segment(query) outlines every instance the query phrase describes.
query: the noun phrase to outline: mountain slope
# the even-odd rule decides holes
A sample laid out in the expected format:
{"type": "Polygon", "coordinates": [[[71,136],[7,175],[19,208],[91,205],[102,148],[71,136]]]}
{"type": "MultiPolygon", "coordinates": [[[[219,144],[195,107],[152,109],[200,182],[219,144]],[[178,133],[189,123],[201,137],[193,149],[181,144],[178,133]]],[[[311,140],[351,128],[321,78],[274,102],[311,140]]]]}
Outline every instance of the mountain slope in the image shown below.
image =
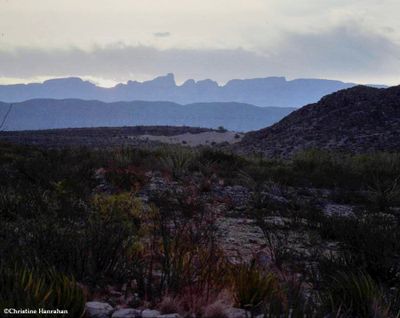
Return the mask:
{"type": "MultiPolygon", "coordinates": [[[[93,127],[109,127],[147,125],[192,126],[196,127],[215,128],[222,126],[229,130],[238,131],[247,131],[261,128],[273,124],[294,110],[293,108],[266,107],[264,108],[242,103],[198,103],[186,105],[181,105],[170,102],[148,102],[140,101],[107,103],[96,101],[88,101],[72,99],[59,100],[49,99],[37,99],[13,104],[2,130],[32,130],[62,128],[93,127]]],[[[4,118],[10,106],[6,103],[0,103],[0,119],[4,118]]]]}
{"type": "Polygon", "coordinates": [[[177,85],[173,74],[168,74],[146,82],[129,81],[125,84],[119,84],[111,88],[99,87],[87,81],[76,78],[53,79],[40,83],[9,85],[0,85],[0,101],[9,102],[20,102],[25,100],[42,98],[63,99],[69,98],[91,100],[98,100],[107,102],[141,100],[148,101],[169,101],[184,104],[202,102],[240,102],[260,106],[297,107],[318,101],[322,96],[342,89],[351,87],[356,84],[330,80],[312,79],[300,79],[288,81],[283,77],[272,77],[240,80],[234,79],[221,86],[216,82],[208,79],[199,81],[188,80],[181,85],[177,85]]]}
{"type": "Polygon", "coordinates": [[[309,148],[334,149],[356,152],[364,152],[380,150],[391,151],[400,150],[400,86],[383,89],[362,86],[346,89],[322,98],[318,103],[305,106],[289,115],[273,126],[246,134],[240,146],[245,152],[261,152],[268,155],[277,156],[286,156],[291,155],[300,150],[309,148]]]}

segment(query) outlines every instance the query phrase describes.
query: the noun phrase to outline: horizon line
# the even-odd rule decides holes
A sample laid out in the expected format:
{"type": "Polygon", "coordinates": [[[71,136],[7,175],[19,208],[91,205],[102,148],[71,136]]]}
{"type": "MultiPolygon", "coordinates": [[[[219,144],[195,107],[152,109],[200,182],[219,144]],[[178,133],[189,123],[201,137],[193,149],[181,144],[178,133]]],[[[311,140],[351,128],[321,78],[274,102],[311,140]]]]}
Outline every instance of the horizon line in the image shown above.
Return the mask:
{"type": "Polygon", "coordinates": [[[363,82],[346,81],[338,79],[311,77],[301,77],[291,78],[284,75],[280,76],[251,77],[247,78],[233,78],[224,82],[211,79],[212,78],[197,79],[189,78],[183,81],[176,82],[175,73],[170,72],[163,75],[159,75],[147,80],[138,80],[130,79],[126,81],[121,81],[121,82],[89,76],[78,76],[74,75],[66,76],[45,76],[25,81],[19,78],[14,78],[0,77],[0,86],[28,85],[33,84],[44,84],[47,82],[52,81],[73,79],[77,79],[83,82],[87,82],[97,87],[106,89],[109,88],[114,88],[120,85],[127,85],[131,82],[141,84],[148,83],[160,78],[166,78],[171,77],[176,87],[181,87],[185,85],[185,83],[193,81],[196,85],[200,82],[209,81],[216,83],[218,87],[225,87],[229,82],[234,81],[256,80],[269,79],[281,79],[287,82],[291,82],[299,80],[316,80],[338,82],[346,84],[358,85],[383,86],[388,87],[397,85],[363,82]],[[6,79],[11,80],[9,83],[6,79]],[[104,84],[108,81],[108,85],[104,84]]]}

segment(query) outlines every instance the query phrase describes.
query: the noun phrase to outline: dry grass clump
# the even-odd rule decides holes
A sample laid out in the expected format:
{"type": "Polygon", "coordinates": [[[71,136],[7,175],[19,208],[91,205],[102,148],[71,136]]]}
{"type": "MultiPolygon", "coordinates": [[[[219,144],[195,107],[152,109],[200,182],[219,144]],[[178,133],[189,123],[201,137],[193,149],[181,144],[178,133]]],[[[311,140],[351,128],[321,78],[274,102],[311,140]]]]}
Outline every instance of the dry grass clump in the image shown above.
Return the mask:
{"type": "Polygon", "coordinates": [[[169,296],[165,296],[162,300],[160,304],[159,303],[158,308],[163,315],[165,314],[169,314],[178,313],[181,311],[180,308],[178,301],[176,299],[169,296]]]}
{"type": "Polygon", "coordinates": [[[224,303],[220,301],[217,301],[205,307],[202,318],[228,318],[229,316],[227,311],[228,307],[227,304],[224,303]]]}

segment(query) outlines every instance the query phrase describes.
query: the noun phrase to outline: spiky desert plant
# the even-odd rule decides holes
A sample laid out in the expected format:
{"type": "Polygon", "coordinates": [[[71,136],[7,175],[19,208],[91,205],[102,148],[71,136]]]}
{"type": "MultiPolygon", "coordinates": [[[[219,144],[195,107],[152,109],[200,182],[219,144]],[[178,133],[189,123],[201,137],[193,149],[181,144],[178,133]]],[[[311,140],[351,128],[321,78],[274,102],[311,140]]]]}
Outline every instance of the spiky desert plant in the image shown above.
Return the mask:
{"type": "Polygon", "coordinates": [[[368,192],[367,190],[368,195],[367,199],[372,205],[372,206],[380,212],[388,212],[391,206],[400,201],[400,175],[392,180],[381,180],[380,178],[376,178],[371,186],[368,186],[368,192]]]}
{"type": "Polygon", "coordinates": [[[158,306],[158,308],[163,315],[167,314],[171,314],[178,313],[180,310],[178,301],[174,298],[169,296],[165,296],[162,300],[158,306]]]}
{"type": "Polygon", "coordinates": [[[328,314],[338,314],[339,316],[350,317],[390,317],[390,305],[386,302],[384,294],[382,290],[379,286],[368,274],[362,273],[348,273],[340,272],[331,276],[326,283],[326,289],[320,295],[320,300],[323,310],[328,314]]]}
{"type": "Polygon", "coordinates": [[[184,149],[177,147],[165,150],[161,155],[160,161],[163,168],[169,171],[176,180],[183,177],[187,171],[193,159],[193,154],[190,150],[184,149]]]}
{"type": "Polygon", "coordinates": [[[217,301],[205,307],[202,317],[205,318],[227,318],[229,317],[228,312],[228,306],[222,302],[221,301],[217,301]]]}
{"type": "Polygon", "coordinates": [[[279,293],[279,283],[277,277],[272,273],[267,273],[258,268],[254,261],[250,264],[243,264],[236,266],[232,269],[232,277],[234,293],[234,297],[236,304],[238,307],[252,311],[260,309],[265,305],[269,303],[277,297],[279,293]]]}
{"type": "Polygon", "coordinates": [[[73,278],[57,272],[53,269],[47,270],[32,270],[24,266],[20,267],[16,265],[13,267],[7,267],[3,266],[0,270],[0,308],[43,308],[47,310],[67,310],[70,317],[83,317],[85,304],[85,300],[84,293],[73,278]]]}

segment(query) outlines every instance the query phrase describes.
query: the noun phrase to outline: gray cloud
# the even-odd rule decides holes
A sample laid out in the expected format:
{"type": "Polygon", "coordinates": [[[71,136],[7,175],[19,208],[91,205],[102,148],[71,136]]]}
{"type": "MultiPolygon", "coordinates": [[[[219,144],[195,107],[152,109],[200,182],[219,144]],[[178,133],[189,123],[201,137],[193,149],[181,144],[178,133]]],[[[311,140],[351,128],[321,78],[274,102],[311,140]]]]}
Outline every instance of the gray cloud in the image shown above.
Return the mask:
{"type": "Polygon", "coordinates": [[[396,78],[400,72],[400,47],[379,34],[365,31],[355,25],[348,25],[318,33],[286,33],[277,47],[262,51],[255,52],[243,49],[174,49],[162,50],[148,46],[127,46],[122,44],[103,47],[95,47],[90,52],[78,48],[60,49],[45,49],[21,47],[11,51],[0,51],[0,77],[9,77],[26,78],[38,76],[89,76],[105,78],[121,81],[143,77],[151,77],[173,71],[178,79],[197,78],[211,78],[221,81],[225,81],[231,78],[243,78],[274,75],[285,75],[291,77],[318,77],[322,78],[353,79],[360,81],[374,79],[379,83],[385,78],[396,78]]]}
{"type": "Polygon", "coordinates": [[[157,32],[152,34],[156,37],[158,37],[163,38],[168,37],[172,34],[169,32],[157,32]]]}
{"type": "Polygon", "coordinates": [[[319,71],[322,74],[326,74],[336,77],[346,76],[361,77],[374,77],[393,76],[398,74],[400,70],[400,47],[385,37],[377,33],[365,30],[354,24],[348,24],[337,28],[320,33],[296,34],[287,34],[284,44],[279,51],[279,60],[286,63],[287,67],[294,69],[300,73],[307,73],[310,69],[314,73],[319,71]]]}

